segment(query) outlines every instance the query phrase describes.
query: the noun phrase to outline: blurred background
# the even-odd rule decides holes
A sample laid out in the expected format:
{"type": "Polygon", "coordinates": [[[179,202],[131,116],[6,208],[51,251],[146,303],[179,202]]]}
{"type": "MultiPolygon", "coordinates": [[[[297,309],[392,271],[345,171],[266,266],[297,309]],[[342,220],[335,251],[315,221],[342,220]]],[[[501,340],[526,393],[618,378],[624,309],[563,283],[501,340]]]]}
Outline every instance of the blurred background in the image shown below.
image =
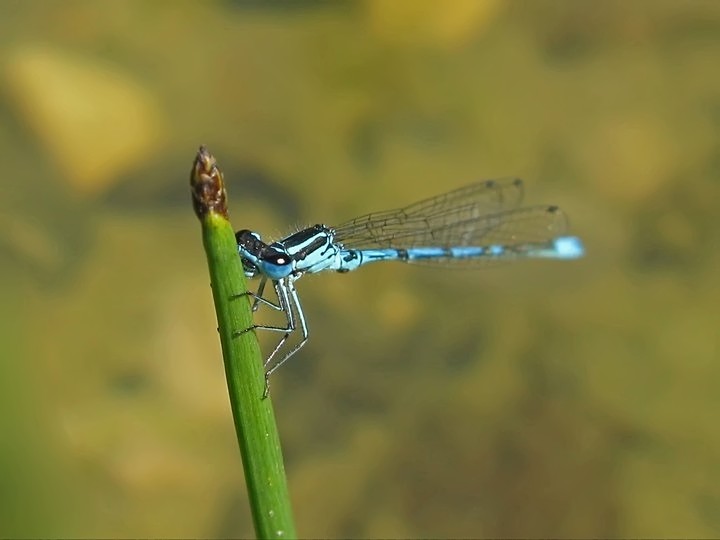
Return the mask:
{"type": "Polygon", "coordinates": [[[225,173],[234,228],[252,228],[273,239],[314,222],[334,224],[366,212],[394,208],[482,178],[520,176],[526,180],[526,202],[560,205],[587,246],[587,257],[577,262],[530,261],[481,271],[446,271],[393,264],[371,266],[353,274],[309,276],[298,283],[311,331],[311,341],[273,378],[273,393],[299,533],[306,537],[712,537],[720,536],[720,360],[718,352],[720,233],[720,2],[665,0],[582,2],[563,0],[160,1],[5,1],[0,4],[0,293],[0,537],[233,537],[253,535],[228,400],[198,222],[190,206],[188,176],[198,144],[207,144],[225,173]]]}

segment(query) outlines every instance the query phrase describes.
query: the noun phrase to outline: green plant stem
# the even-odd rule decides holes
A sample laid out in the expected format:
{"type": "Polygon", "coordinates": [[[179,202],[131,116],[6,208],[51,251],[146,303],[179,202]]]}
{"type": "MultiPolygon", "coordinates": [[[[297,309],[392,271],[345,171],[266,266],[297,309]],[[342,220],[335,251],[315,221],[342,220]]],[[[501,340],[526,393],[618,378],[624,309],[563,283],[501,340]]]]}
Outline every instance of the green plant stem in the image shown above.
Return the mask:
{"type": "Polygon", "coordinates": [[[246,285],[233,230],[227,216],[225,192],[221,173],[217,167],[214,158],[201,146],[194,164],[191,182],[195,210],[201,222],[203,242],[207,257],[232,412],[241,453],[247,487],[256,534],[260,538],[296,538],[280,443],[270,398],[263,398],[264,380],[261,355],[257,340],[253,332],[237,336],[237,331],[252,326],[252,315],[248,298],[240,295],[247,291],[246,285]]]}

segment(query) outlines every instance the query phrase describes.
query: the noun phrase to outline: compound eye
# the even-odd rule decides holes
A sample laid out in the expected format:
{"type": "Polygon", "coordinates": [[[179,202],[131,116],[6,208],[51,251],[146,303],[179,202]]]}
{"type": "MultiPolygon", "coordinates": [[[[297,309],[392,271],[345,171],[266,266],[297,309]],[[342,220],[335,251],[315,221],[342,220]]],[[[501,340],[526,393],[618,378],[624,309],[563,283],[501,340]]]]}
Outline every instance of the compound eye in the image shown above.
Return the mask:
{"type": "Polygon", "coordinates": [[[275,253],[264,256],[261,260],[262,270],[270,279],[280,279],[286,277],[291,273],[292,269],[291,261],[288,255],[284,253],[275,253]]]}
{"type": "Polygon", "coordinates": [[[264,247],[264,245],[259,234],[255,232],[246,229],[237,231],[235,234],[236,243],[247,250],[252,251],[256,251],[264,247]]]}

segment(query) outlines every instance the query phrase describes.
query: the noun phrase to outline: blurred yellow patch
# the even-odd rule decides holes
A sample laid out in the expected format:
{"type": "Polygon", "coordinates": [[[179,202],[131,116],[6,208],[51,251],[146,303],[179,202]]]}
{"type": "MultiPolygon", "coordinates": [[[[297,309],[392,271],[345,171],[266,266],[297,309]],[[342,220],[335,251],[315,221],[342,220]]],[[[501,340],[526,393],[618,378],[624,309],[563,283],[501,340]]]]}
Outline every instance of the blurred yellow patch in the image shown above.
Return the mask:
{"type": "Polygon", "coordinates": [[[371,27],[377,34],[390,41],[406,44],[433,44],[451,47],[463,45],[474,35],[480,32],[494,19],[501,5],[500,0],[454,0],[447,2],[435,0],[366,0],[371,27]]]}
{"type": "Polygon", "coordinates": [[[405,330],[416,322],[420,313],[420,304],[416,296],[410,293],[408,290],[401,287],[394,287],[386,290],[384,293],[377,296],[377,314],[383,323],[396,330],[405,330]]]}
{"type": "Polygon", "coordinates": [[[589,164],[597,171],[597,177],[601,180],[597,188],[614,198],[632,202],[643,200],[659,189],[662,184],[673,179],[666,173],[673,170],[673,165],[678,159],[675,136],[669,126],[653,118],[626,115],[621,117],[611,117],[592,134],[587,137],[583,151],[589,164]]]}
{"type": "Polygon", "coordinates": [[[22,116],[63,170],[68,181],[77,189],[86,193],[96,193],[109,185],[120,173],[148,156],[159,142],[160,120],[152,97],[128,76],[89,57],[75,56],[65,52],[37,46],[26,46],[9,53],[4,75],[11,94],[22,116]]]}

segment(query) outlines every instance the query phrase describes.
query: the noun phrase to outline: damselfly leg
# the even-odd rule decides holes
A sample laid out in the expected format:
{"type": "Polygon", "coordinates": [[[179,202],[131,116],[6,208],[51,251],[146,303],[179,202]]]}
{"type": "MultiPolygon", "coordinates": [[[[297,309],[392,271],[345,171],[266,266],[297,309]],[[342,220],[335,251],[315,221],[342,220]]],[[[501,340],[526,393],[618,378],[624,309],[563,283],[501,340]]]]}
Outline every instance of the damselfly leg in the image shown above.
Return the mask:
{"type": "Polygon", "coordinates": [[[265,330],[284,333],[264,362],[265,378],[265,384],[263,398],[269,394],[269,381],[270,375],[291,357],[308,341],[308,330],[303,311],[296,290],[293,277],[272,281],[278,300],[277,304],[262,296],[267,279],[263,278],[256,293],[248,291],[235,297],[249,296],[253,299],[252,312],[256,311],[261,303],[286,314],[286,327],[256,324],[234,333],[235,338],[253,330],[265,330]],[[295,316],[300,323],[301,341],[296,345],[277,362],[271,365],[272,360],[288,339],[297,329],[297,322],[295,316]]]}

